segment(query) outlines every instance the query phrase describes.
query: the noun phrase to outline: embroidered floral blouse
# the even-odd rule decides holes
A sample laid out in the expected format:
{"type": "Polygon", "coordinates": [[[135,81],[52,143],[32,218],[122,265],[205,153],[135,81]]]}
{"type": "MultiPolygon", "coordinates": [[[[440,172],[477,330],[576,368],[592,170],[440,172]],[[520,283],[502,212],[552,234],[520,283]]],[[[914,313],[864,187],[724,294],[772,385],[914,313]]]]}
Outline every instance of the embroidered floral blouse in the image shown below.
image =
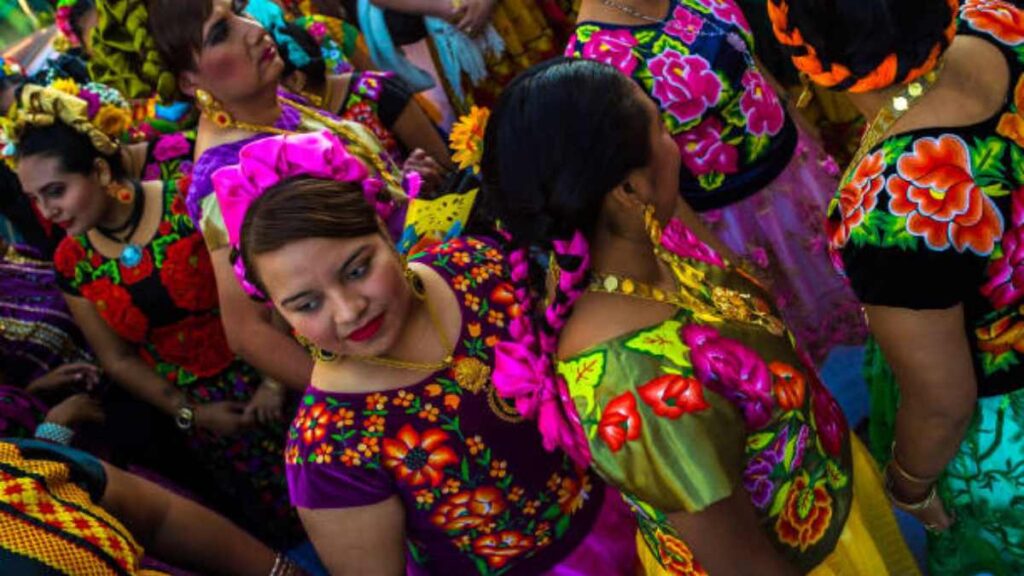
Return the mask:
{"type": "Polygon", "coordinates": [[[1018,4],[999,0],[967,0],[961,5],[959,34],[977,36],[1001,49],[1011,72],[1006,104],[986,121],[960,128],[926,128],[890,137],[868,153],[842,184],[829,208],[830,247],[842,258],[842,266],[860,300],[868,304],[917,309],[943,309],[962,303],[981,397],[1003,394],[1024,387],[1024,196],[1024,25],[1024,11],[1018,4]]]}
{"type": "Polygon", "coordinates": [[[776,547],[806,573],[830,555],[844,526],[852,500],[852,471],[849,430],[839,407],[796,347],[770,302],[770,296],[740,272],[725,266],[720,257],[682,226],[665,230],[682,255],[674,270],[693,299],[669,320],[619,336],[561,361],[558,370],[566,384],[589,442],[594,469],[636,505],[641,533],[657,559],[673,574],[704,574],[685,543],[675,536],[665,514],[679,511],[698,512],[740,490],[745,490],[776,547]]]}
{"type": "Polygon", "coordinates": [[[748,23],[734,0],[673,0],[663,21],[642,25],[624,25],[587,21],[578,23],[565,55],[589,59],[612,65],[635,80],[658,104],[664,121],[679,147],[682,159],[680,191],[689,204],[698,211],[720,208],[758,192],[787,167],[796,145],[796,130],[784,107],[753,61],[754,45],[748,23]]]}
{"type": "Polygon", "coordinates": [[[446,278],[459,300],[465,326],[456,347],[454,367],[434,374],[417,384],[392,391],[367,394],[330,393],[309,387],[287,436],[286,469],[293,505],[304,508],[338,508],[371,505],[397,494],[406,510],[407,533],[414,559],[432,574],[541,574],[565,557],[587,534],[601,505],[601,482],[587,470],[577,469],[565,455],[545,452],[535,425],[521,421],[513,408],[498,397],[490,381],[494,344],[506,336],[509,317],[517,313],[502,254],[491,245],[468,237],[435,246],[416,257],[446,278]]]}

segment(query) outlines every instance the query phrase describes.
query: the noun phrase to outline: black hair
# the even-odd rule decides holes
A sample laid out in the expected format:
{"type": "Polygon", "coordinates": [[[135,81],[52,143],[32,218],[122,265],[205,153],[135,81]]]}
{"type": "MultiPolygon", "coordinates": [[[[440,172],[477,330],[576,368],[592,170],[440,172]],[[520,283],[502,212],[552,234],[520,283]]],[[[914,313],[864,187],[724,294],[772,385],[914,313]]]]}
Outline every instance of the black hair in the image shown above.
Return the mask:
{"type": "Polygon", "coordinates": [[[85,39],[80,23],[81,18],[86,15],[89,11],[97,9],[94,0],[78,0],[72,7],[69,16],[69,22],[73,32],[84,45],[85,39]]]}
{"type": "MultiPolygon", "coordinates": [[[[812,45],[823,65],[840,64],[850,69],[852,77],[834,88],[842,89],[875,70],[889,54],[895,54],[898,60],[897,79],[906,77],[908,72],[919,67],[927,61],[937,44],[944,50],[948,44],[945,35],[954,17],[949,0],[788,0],[788,25],[798,29],[807,44],[812,45]]],[[[802,52],[805,48],[795,48],[802,52]]]]}
{"type": "Polygon", "coordinates": [[[322,92],[326,83],[327,71],[326,64],[319,46],[314,37],[303,27],[293,23],[288,23],[274,34],[285,34],[293,40],[294,44],[278,44],[278,48],[284,61],[284,68],[282,77],[287,77],[297,71],[305,74],[308,89],[314,92],[322,92]],[[298,45],[309,61],[303,66],[297,66],[293,60],[296,56],[290,53],[298,45]]]}
{"type": "Polygon", "coordinates": [[[212,0],[149,0],[149,12],[148,27],[161,58],[171,73],[177,77],[183,72],[195,70],[196,63],[194,54],[200,52],[202,45],[202,27],[212,12],[212,0]]]}
{"type": "Polygon", "coordinates": [[[485,134],[482,164],[483,184],[482,208],[488,217],[499,221],[517,242],[548,250],[553,240],[570,238],[577,229],[589,238],[594,231],[605,196],[625,181],[630,172],[646,165],[650,158],[650,116],[642,104],[632,81],[611,66],[588,60],[557,58],[527,70],[506,87],[490,118],[485,134]]]}
{"type": "Polygon", "coordinates": [[[97,150],[86,135],[61,122],[56,122],[47,126],[27,126],[21,136],[17,148],[18,156],[22,158],[39,155],[59,159],[63,170],[67,173],[87,175],[94,171],[96,158],[103,158],[110,167],[111,177],[116,180],[125,177],[125,172],[122,160],[119,154],[106,155],[97,150]]]}

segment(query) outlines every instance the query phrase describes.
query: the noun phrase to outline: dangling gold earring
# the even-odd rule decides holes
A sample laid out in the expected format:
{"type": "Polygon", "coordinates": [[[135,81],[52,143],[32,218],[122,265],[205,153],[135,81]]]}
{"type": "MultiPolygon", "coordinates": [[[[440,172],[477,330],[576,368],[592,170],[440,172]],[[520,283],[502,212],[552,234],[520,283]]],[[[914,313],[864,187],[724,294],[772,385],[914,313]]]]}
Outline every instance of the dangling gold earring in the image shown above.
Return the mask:
{"type": "Polygon", "coordinates": [[[643,204],[642,209],[645,229],[654,248],[658,249],[661,245],[663,231],[660,223],[655,216],[655,207],[651,204],[643,204]]]}
{"type": "Polygon", "coordinates": [[[127,186],[119,182],[112,182],[104,187],[105,192],[110,196],[114,198],[118,201],[124,204],[129,204],[133,202],[135,198],[135,191],[133,187],[127,186]]]}
{"type": "Polygon", "coordinates": [[[333,362],[337,360],[339,356],[331,352],[325,351],[314,344],[304,336],[296,334],[296,339],[307,351],[313,359],[322,362],[333,362]]]}
{"type": "Polygon", "coordinates": [[[230,127],[234,122],[230,114],[224,109],[220,102],[215,99],[213,95],[203,89],[196,89],[195,96],[196,103],[201,113],[219,127],[224,128],[230,127]]]}

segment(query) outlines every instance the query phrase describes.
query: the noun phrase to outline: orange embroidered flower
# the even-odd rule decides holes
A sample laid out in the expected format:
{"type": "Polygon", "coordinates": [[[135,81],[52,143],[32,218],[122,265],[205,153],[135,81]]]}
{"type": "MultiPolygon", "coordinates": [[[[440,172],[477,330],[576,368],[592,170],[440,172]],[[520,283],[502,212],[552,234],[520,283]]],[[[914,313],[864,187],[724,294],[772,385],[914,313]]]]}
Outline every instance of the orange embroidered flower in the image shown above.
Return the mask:
{"type": "Polygon", "coordinates": [[[469,253],[460,251],[453,254],[451,258],[452,263],[461,266],[466,266],[471,263],[471,257],[469,253]]]}
{"type": "Polygon", "coordinates": [[[397,396],[393,399],[393,403],[395,406],[406,407],[406,408],[410,406],[415,398],[413,394],[404,390],[399,391],[397,396]]]}
{"type": "Polygon", "coordinates": [[[426,403],[419,412],[418,415],[419,418],[426,420],[430,422],[436,422],[438,418],[440,412],[438,408],[434,406],[430,403],[426,403]]]}
{"type": "Polygon", "coordinates": [[[379,393],[374,393],[366,397],[366,402],[367,410],[380,411],[384,410],[388,400],[386,395],[379,393]]]}
{"type": "Polygon", "coordinates": [[[837,248],[843,247],[847,243],[851,231],[862,223],[867,215],[877,207],[878,195],[885,185],[885,178],[883,174],[886,168],[883,151],[879,150],[873,154],[866,156],[859,164],[850,180],[840,189],[837,200],[840,221],[831,232],[832,245],[837,248]]]}
{"type": "Polygon", "coordinates": [[[564,514],[571,515],[581,509],[586,499],[592,488],[589,476],[585,473],[582,473],[579,480],[571,478],[564,478],[558,490],[557,495],[558,503],[560,508],[564,514]]]}
{"type": "Polygon", "coordinates": [[[471,455],[477,455],[485,449],[485,445],[482,439],[479,435],[474,435],[476,436],[471,437],[466,440],[466,444],[469,450],[471,455]]]}
{"type": "Polygon", "coordinates": [[[363,425],[369,433],[380,433],[384,431],[385,421],[383,417],[379,415],[372,415],[364,421],[363,425]]]}
{"type": "Polygon", "coordinates": [[[313,405],[298,416],[298,425],[303,442],[308,445],[321,441],[326,436],[327,428],[332,419],[332,415],[327,409],[326,403],[321,402],[313,405]]]}
{"type": "Polygon", "coordinates": [[[494,478],[504,478],[507,473],[507,462],[503,460],[492,460],[490,467],[490,476],[494,478]]]}
{"type": "Polygon", "coordinates": [[[987,326],[975,330],[979,349],[994,356],[998,356],[1012,350],[1024,353],[1024,322],[1015,322],[1013,316],[1007,316],[987,326]]]}
{"type": "Polygon", "coordinates": [[[456,479],[447,479],[441,493],[448,494],[454,494],[460,491],[461,487],[461,482],[456,479]]]}
{"type": "Polygon", "coordinates": [[[435,383],[427,385],[424,389],[428,397],[436,397],[440,395],[443,391],[442,385],[435,383]]]}
{"type": "Polygon", "coordinates": [[[334,447],[330,444],[324,443],[319,445],[318,445],[314,451],[314,461],[318,464],[331,464],[334,447]]]}
{"type": "Polygon", "coordinates": [[[523,507],[523,514],[529,516],[535,515],[540,505],[540,500],[532,500],[526,502],[523,507]]]}
{"type": "Polygon", "coordinates": [[[446,445],[449,437],[446,432],[438,428],[429,429],[420,434],[409,424],[405,424],[398,432],[395,439],[387,438],[383,439],[383,466],[397,474],[398,480],[413,486],[417,486],[429,483],[432,487],[437,487],[443,479],[443,471],[445,467],[457,464],[459,460],[452,448],[446,445]]]}
{"type": "Polygon", "coordinates": [[[340,408],[336,414],[335,419],[337,427],[352,426],[354,423],[355,412],[345,408],[340,408]]]}
{"type": "Polygon", "coordinates": [[[525,491],[522,487],[515,486],[511,489],[507,497],[510,502],[518,502],[520,498],[524,495],[525,491]]]}
{"type": "Polygon", "coordinates": [[[505,317],[505,313],[492,309],[488,311],[487,321],[492,324],[500,328],[504,327],[505,323],[504,321],[505,317]]]}
{"type": "Polygon", "coordinates": [[[832,515],[832,499],[825,487],[824,480],[811,487],[806,473],[801,473],[793,482],[782,511],[776,521],[775,529],[780,541],[803,551],[820,540],[828,529],[832,515]]]}
{"type": "Polygon", "coordinates": [[[285,460],[286,464],[297,464],[299,461],[299,450],[297,444],[290,444],[286,450],[285,455],[285,460]]]}
{"type": "Polygon", "coordinates": [[[691,551],[682,541],[675,537],[659,530],[657,536],[659,557],[662,565],[671,574],[681,576],[706,576],[706,572],[695,559],[691,551]]]}
{"type": "Polygon", "coordinates": [[[479,337],[481,333],[481,324],[478,322],[474,322],[467,325],[467,331],[470,337],[475,338],[479,337]]]}
{"type": "Polygon", "coordinates": [[[361,453],[364,457],[369,459],[376,453],[380,452],[379,438],[375,437],[364,437],[361,442],[357,445],[356,450],[361,453]]]}
{"type": "Polygon", "coordinates": [[[462,292],[464,292],[470,288],[471,284],[468,278],[464,276],[460,275],[453,278],[452,283],[455,290],[462,292]]]}
{"type": "Polygon", "coordinates": [[[487,337],[484,342],[488,348],[494,348],[501,340],[496,336],[492,335],[487,337]]]}
{"type": "Polygon", "coordinates": [[[785,411],[800,409],[804,404],[806,393],[806,382],[804,376],[792,366],[781,362],[770,362],[769,368],[773,376],[773,392],[781,408],[785,411]]]}
{"type": "Polygon", "coordinates": [[[561,475],[554,473],[549,479],[547,483],[547,487],[549,491],[555,491],[560,486],[562,479],[561,475]]]}
{"type": "Polygon", "coordinates": [[[451,412],[458,410],[461,403],[461,399],[458,395],[452,394],[446,394],[443,401],[446,409],[451,412]]]}
{"type": "Polygon", "coordinates": [[[478,555],[485,557],[489,566],[496,569],[505,566],[510,560],[531,550],[535,545],[535,539],[513,530],[506,530],[495,534],[482,536],[476,539],[473,544],[473,551],[478,555]]]}
{"type": "Polygon", "coordinates": [[[482,266],[478,266],[470,269],[470,274],[475,282],[480,283],[486,281],[491,275],[490,271],[486,267],[482,266]]]}
{"type": "Polygon", "coordinates": [[[464,296],[464,305],[469,308],[475,312],[479,311],[481,299],[475,295],[471,293],[466,293],[464,296]]]}
{"type": "Polygon", "coordinates": [[[467,491],[455,494],[444,501],[435,511],[431,518],[433,524],[447,532],[457,532],[478,529],[484,526],[488,519],[504,512],[507,507],[500,490],[492,486],[484,486],[471,491],[467,491]]]}
{"type": "Polygon", "coordinates": [[[459,550],[464,552],[469,550],[472,546],[472,540],[468,534],[464,534],[455,540],[456,545],[459,550]]]}
{"type": "Polygon", "coordinates": [[[344,465],[349,466],[360,466],[362,462],[362,459],[359,453],[347,447],[341,457],[341,461],[344,465]]]}
{"type": "Polygon", "coordinates": [[[891,198],[889,208],[894,215],[907,217],[906,229],[913,235],[922,237],[932,250],[944,250],[951,245],[961,253],[968,249],[979,255],[985,256],[993,252],[995,241],[1003,235],[1003,218],[992,201],[975,183],[972,177],[969,152],[965,143],[957,136],[945,134],[937,138],[921,138],[914,143],[913,152],[901,155],[897,165],[899,173],[890,178],[888,187],[891,198]]]}
{"type": "Polygon", "coordinates": [[[415,495],[416,502],[419,507],[426,508],[434,503],[434,495],[431,491],[426,489],[423,489],[416,492],[415,495]]]}
{"type": "Polygon", "coordinates": [[[996,130],[998,134],[1012,140],[1019,146],[1024,147],[1024,117],[1021,116],[1024,114],[1024,74],[1018,80],[1014,90],[1014,102],[1017,108],[1016,113],[1012,112],[1004,113],[1001,117],[996,130]]]}
{"type": "Polygon", "coordinates": [[[1003,0],[967,0],[962,7],[961,18],[976,30],[986,32],[1007,44],[1014,45],[1024,42],[1024,13],[1010,2],[1003,0]]]}

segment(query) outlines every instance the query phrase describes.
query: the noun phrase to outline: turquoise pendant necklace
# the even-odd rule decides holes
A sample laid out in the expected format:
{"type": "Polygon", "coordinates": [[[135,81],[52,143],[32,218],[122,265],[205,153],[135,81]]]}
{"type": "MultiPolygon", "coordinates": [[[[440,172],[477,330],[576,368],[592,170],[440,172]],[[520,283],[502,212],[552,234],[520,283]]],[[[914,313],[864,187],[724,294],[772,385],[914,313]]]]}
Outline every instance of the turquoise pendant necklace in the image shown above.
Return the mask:
{"type": "Polygon", "coordinates": [[[132,212],[125,223],[114,229],[106,229],[97,225],[96,230],[103,236],[114,242],[126,244],[118,258],[119,262],[127,268],[133,268],[141,263],[143,256],[143,251],[142,247],[129,241],[139,227],[144,210],[145,198],[144,192],[137,183],[133,183],[134,192],[132,212]]]}

